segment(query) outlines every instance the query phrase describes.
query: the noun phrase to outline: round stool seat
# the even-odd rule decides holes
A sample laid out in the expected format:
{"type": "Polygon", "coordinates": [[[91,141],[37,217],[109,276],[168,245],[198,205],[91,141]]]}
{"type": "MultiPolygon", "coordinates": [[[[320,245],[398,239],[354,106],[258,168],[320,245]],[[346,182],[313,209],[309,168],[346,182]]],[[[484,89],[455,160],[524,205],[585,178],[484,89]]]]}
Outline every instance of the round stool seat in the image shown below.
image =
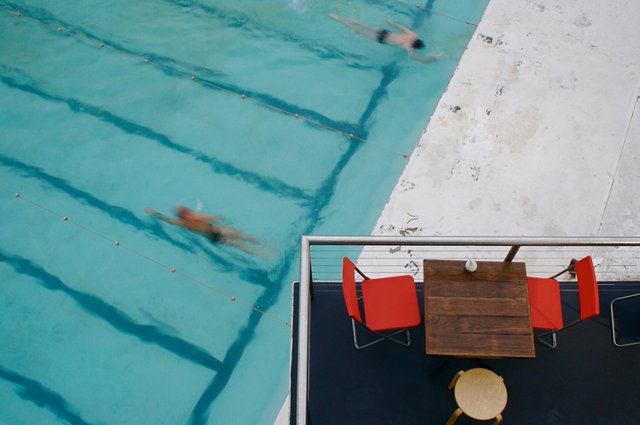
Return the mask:
{"type": "Polygon", "coordinates": [[[505,408],[507,401],[507,390],[502,378],[490,370],[482,368],[474,368],[463,373],[456,382],[454,392],[455,400],[462,411],[468,416],[478,420],[487,420],[497,417],[505,408]]]}

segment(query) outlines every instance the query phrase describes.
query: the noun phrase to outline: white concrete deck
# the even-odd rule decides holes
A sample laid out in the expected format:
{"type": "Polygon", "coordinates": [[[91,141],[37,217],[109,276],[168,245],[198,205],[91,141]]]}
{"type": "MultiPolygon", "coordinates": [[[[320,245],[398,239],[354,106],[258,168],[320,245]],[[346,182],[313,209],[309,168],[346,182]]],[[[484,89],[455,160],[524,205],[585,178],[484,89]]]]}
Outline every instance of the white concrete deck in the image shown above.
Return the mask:
{"type": "Polygon", "coordinates": [[[637,0],[623,0],[613,3],[602,0],[575,1],[557,0],[492,0],[429,124],[372,232],[377,235],[413,234],[419,235],[484,236],[640,236],[640,36],[640,8],[637,0]]]}

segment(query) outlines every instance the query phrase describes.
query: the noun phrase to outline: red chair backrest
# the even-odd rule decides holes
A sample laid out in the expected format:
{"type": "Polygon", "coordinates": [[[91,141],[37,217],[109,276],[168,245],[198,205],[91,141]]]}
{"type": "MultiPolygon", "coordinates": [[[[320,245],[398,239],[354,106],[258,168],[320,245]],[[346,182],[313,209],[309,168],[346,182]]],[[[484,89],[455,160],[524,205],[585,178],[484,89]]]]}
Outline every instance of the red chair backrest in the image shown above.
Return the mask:
{"type": "Polygon", "coordinates": [[[355,265],[348,257],[344,257],[343,260],[342,287],[345,303],[349,317],[361,323],[362,323],[358,301],[355,278],[355,265]]]}
{"type": "Polygon", "coordinates": [[[590,255],[574,263],[574,267],[576,272],[578,284],[580,304],[580,320],[585,320],[600,314],[599,291],[592,259],[590,255]]]}

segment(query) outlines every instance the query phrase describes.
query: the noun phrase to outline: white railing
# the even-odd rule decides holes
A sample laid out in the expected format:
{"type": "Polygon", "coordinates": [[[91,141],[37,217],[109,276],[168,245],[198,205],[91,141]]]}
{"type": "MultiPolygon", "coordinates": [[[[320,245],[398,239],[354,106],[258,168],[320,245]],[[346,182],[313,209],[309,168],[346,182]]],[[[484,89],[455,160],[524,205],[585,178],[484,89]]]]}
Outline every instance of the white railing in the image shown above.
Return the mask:
{"type": "Polygon", "coordinates": [[[309,334],[312,283],[315,275],[321,276],[320,281],[341,281],[341,256],[348,255],[358,258],[358,265],[366,269],[367,274],[377,275],[394,274],[411,274],[420,277],[422,273],[422,259],[433,258],[493,260],[511,261],[515,258],[526,263],[528,275],[549,276],[566,267],[573,258],[578,259],[588,255],[593,257],[598,279],[602,281],[640,281],[640,237],[430,237],[346,236],[302,236],[301,241],[300,278],[298,313],[298,353],[297,366],[296,425],[307,425],[308,392],[309,334]],[[317,264],[312,264],[312,256],[317,259],[317,264]]]}

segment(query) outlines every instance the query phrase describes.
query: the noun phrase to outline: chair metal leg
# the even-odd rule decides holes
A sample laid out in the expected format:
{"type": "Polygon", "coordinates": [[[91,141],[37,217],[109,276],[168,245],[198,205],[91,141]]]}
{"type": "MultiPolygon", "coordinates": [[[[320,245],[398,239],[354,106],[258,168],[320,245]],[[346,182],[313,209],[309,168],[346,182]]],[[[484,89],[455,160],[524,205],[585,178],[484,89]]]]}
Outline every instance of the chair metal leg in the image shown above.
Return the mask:
{"type": "Polygon", "coordinates": [[[364,345],[359,345],[358,342],[357,337],[356,324],[354,320],[352,318],[352,324],[353,336],[354,344],[357,349],[362,349],[368,347],[377,343],[384,340],[384,338],[380,338],[368,343],[364,345]]]}
{"type": "Polygon", "coordinates": [[[503,418],[502,418],[501,414],[498,414],[496,417],[496,421],[492,424],[495,425],[499,425],[502,421],[503,418]]]}
{"type": "Polygon", "coordinates": [[[557,347],[556,331],[548,331],[550,332],[546,332],[536,335],[536,339],[545,345],[553,349],[557,347]],[[546,339],[542,338],[548,335],[551,335],[551,342],[544,340],[546,339]]]}
{"type": "Polygon", "coordinates": [[[453,413],[448,420],[445,425],[452,425],[456,422],[459,417],[463,412],[461,408],[457,408],[453,413]]]}
{"type": "Polygon", "coordinates": [[[375,333],[382,336],[382,337],[393,341],[399,344],[407,347],[411,345],[411,342],[410,333],[408,329],[404,329],[393,333],[394,334],[387,335],[381,334],[377,332],[373,332],[375,333]],[[406,342],[395,338],[393,338],[393,336],[403,332],[407,335],[405,335],[406,339],[406,342]]]}
{"type": "Polygon", "coordinates": [[[616,332],[615,315],[614,304],[619,301],[625,299],[639,297],[640,293],[629,295],[617,298],[611,301],[610,306],[611,323],[612,337],[613,344],[617,347],[621,347],[635,345],[640,344],[640,341],[631,342],[627,343],[618,343],[618,340],[616,332]]]}
{"type": "Polygon", "coordinates": [[[388,335],[373,331],[369,330],[371,332],[381,337],[380,338],[363,345],[358,344],[357,336],[356,323],[352,318],[352,325],[354,344],[357,349],[362,349],[370,346],[382,341],[386,340],[390,340],[404,346],[410,346],[411,342],[409,329],[402,329],[388,335]],[[393,337],[403,332],[406,333],[406,342],[393,337]]]}

